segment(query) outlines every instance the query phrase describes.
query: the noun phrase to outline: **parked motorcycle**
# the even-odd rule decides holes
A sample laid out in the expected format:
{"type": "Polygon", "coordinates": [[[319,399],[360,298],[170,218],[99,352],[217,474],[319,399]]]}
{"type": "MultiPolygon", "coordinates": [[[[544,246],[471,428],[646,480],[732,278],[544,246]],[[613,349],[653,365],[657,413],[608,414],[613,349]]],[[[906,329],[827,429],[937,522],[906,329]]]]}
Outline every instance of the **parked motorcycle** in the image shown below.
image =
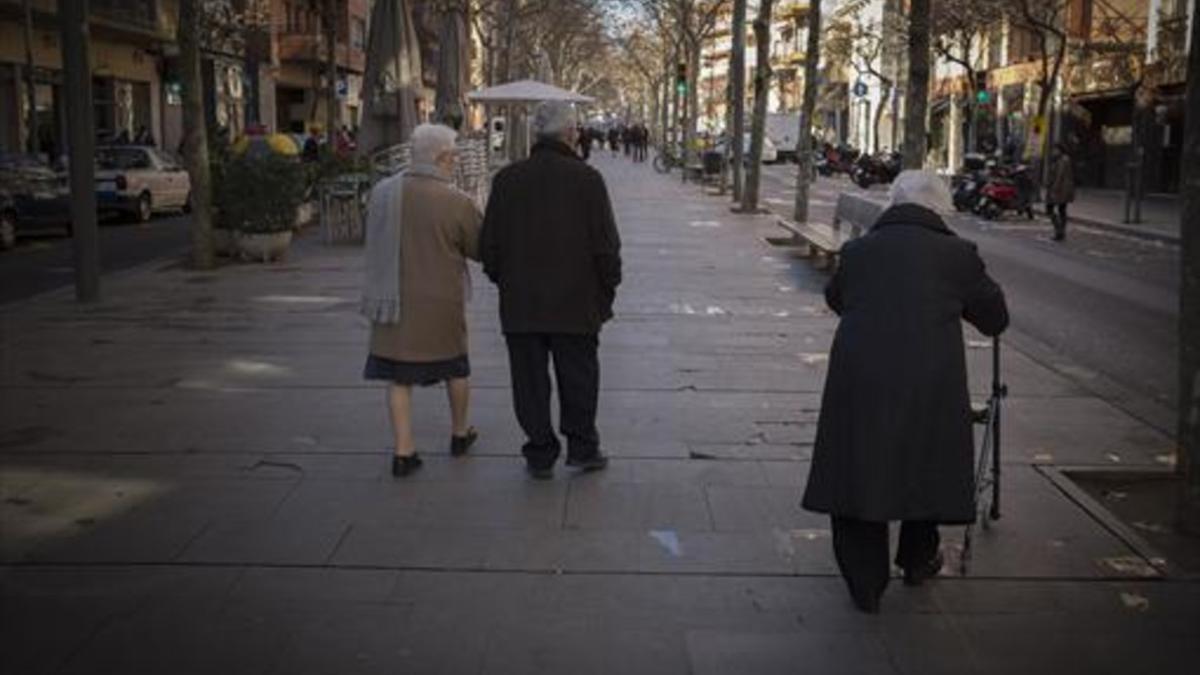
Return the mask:
{"type": "Polygon", "coordinates": [[[817,172],[821,175],[826,177],[841,173],[849,174],[853,169],[855,163],[861,153],[856,149],[847,145],[836,146],[826,145],[817,158],[816,163],[817,172]]]}
{"type": "Polygon", "coordinates": [[[874,155],[865,155],[859,158],[851,173],[851,178],[856,184],[865,189],[876,183],[890,184],[902,169],[902,158],[899,152],[885,152],[874,155]]]}
{"type": "Polygon", "coordinates": [[[960,172],[952,177],[951,184],[954,208],[960,212],[971,211],[978,205],[982,187],[988,182],[990,171],[989,162],[984,155],[976,154],[966,154],[960,172]]]}
{"type": "Polygon", "coordinates": [[[987,220],[994,220],[1001,217],[1007,210],[1023,214],[1026,218],[1032,220],[1034,216],[1032,205],[1034,185],[1030,169],[1027,165],[1017,165],[1010,167],[998,167],[991,178],[979,188],[979,198],[973,211],[987,220]]]}

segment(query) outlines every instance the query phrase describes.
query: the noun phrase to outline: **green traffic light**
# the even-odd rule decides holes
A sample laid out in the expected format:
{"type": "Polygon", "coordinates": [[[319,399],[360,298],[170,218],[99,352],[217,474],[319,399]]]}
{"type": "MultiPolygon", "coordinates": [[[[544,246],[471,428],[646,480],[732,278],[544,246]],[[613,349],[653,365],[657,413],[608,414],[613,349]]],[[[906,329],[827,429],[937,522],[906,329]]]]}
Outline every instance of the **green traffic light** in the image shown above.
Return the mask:
{"type": "Polygon", "coordinates": [[[976,95],[977,102],[984,104],[988,103],[990,99],[990,93],[986,90],[979,90],[976,95]]]}

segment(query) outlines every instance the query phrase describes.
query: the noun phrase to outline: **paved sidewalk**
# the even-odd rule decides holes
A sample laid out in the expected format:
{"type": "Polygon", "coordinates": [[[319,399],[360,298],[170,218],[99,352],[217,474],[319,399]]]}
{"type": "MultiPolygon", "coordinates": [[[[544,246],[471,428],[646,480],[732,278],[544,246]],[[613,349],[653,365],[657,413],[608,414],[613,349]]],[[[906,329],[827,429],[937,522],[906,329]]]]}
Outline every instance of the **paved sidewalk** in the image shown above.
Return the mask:
{"type": "MultiPolygon", "coordinates": [[[[853,611],[832,559],[827,520],[799,510],[834,320],[822,303],[823,274],[760,239],[774,229],[770,219],[732,216],[725,203],[623,159],[597,158],[612,191],[625,244],[626,274],[614,322],[602,336],[601,434],[614,463],[604,473],[531,481],[523,473],[494,291],[477,272],[471,310],[475,424],[483,435],[472,456],[453,460],[444,453],[448,424],[442,392],[425,390],[416,395],[418,443],[429,459],[423,472],[401,482],[387,476],[387,430],[382,390],[359,379],[367,328],[355,312],[361,251],[301,240],[288,263],[193,273],[170,264],[110,280],[100,306],[79,308],[62,293],[7,307],[0,323],[0,653],[5,673],[843,673],[1185,673],[1200,659],[1200,583],[1160,578],[1150,562],[1067,498],[1046,477],[1056,465],[1160,466],[1173,441],[1014,350],[1006,353],[1005,518],[981,538],[970,578],[953,572],[919,590],[893,586],[876,618],[853,611]]],[[[988,351],[972,333],[969,354],[976,394],[986,391],[988,351]]],[[[961,532],[947,530],[951,553],[961,532]]]]}
{"type": "Polygon", "coordinates": [[[1079,188],[1075,200],[1068,211],[1071,221],[1131,236],[1179,245],[1180,239],[1180,203],[1177,195],[1155,194],[1144,196],[1141,207],[1141,223],[1125,223],[1124,191],[1118,190],[1106,190],[1090,188],[1079,188]]]}

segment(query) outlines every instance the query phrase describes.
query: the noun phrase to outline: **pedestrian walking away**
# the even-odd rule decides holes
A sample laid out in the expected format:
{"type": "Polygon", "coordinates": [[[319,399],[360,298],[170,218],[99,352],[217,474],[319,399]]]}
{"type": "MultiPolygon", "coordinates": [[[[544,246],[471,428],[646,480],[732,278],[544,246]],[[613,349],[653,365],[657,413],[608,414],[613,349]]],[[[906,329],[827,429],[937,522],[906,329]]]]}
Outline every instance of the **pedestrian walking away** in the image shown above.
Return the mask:
{"type": "Polygon", "coordinates": [[[1003,290],[989,277],[974,244],[953,234],[939,214],[952,210],[950,190],[931,172],[905,171],[893,182],[891,206],[881,215],[868,234],[843,246],[839,267],[825,290],[827,304],[840,318],[833,344],[819,418],[811,469],[803,500],[804,508],[831,516],[835,557],[855,604],[864,612],[875,613],[889,580],[888,522],[902,521],[896,561],[907,584],[918,584],[937,574],[942,565],[937,525],[969,523],[974,519],[974,449],[961,320],[965,319],[986,335],[997,336],[1007,327],[1008,315],[1003,290]]]}
{"type": "Polygon", "coordinates": [[[367,209],[366,266],[362,311],[372,324],[364,378],[388,382],[387,401],[394,437],[392,475],[405,476],[423,464],[413,439],[411,412],[412,387],[446,382],[452,423],[449,446],[451,455],[465,454],[479,434],[469,425],[470,372],[465,305],[469,284],[468,258],[477,260],[482,216],[472,200],[449,182],[456,165],[455,131],[442,125],[424,124],[415,128],[411,140],[412,162],[406,171],[380,181],[371,191],[367,209]]]}
{"type": "Polygon", "coordinates": [[[1071,156],[1065,143],[1057,143],[1052,159],[1049,183],[1047,187],[1046,199],[1047,209],[1054,228],[1054,241],[1061,241],[1065,240],[1067,221],[1067,209],[1069,204],[1074,201],[1075,189],[1071,156]]]}
{"type": "Polygon", "coordinates": [[[608,134],[608,139],[612,156],[617,157],[620,151],[621,132],[614,126],[609,129],[608,134]]]}
{"type": "Polygon", "coordinates": [[[590,158],[592,142],[592,138],[589,130],[582,126],[576,126],[577,145],[581,156],[584,161],[588,161],[590,158]]]}
{"type": "Polygon", "coordinates": [[[595,421],[599,387],[598,338],[602,325],[611,318],[616,289],[621,280],[620,240],[604,179],[573,152],[576,131],[573,108],[562,102],[545,102],[535,109],[532,126],[537,139],[529,158],[506,167],[494,179],[481,234],[481,255],[486,275],[499,287],[501,324],[508,346],[515,413],[527,440],[522,449],[528,472],[538,479],[550,478],[562,447],[551,422],[549,366],[552,362],[559,395],[560,430],[567,440],[567,465],[585,470],[603,469],[607,465],[595,421]]]}

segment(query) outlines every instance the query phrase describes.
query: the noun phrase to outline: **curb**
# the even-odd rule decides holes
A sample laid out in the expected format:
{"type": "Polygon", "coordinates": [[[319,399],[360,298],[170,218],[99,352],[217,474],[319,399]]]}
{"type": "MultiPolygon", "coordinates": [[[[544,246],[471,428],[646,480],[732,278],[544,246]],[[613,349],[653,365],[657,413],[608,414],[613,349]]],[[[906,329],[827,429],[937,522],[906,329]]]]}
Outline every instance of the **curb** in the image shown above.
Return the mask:
{"type": "Polygon", "coordinates": [[[1134,225],[1130,225],[1083,218],[1068,215],[1069,222],[1115,233],[1139,239],[1177,246],[1181,245],[1181,236],[1158,232],[1134,225]]]}

